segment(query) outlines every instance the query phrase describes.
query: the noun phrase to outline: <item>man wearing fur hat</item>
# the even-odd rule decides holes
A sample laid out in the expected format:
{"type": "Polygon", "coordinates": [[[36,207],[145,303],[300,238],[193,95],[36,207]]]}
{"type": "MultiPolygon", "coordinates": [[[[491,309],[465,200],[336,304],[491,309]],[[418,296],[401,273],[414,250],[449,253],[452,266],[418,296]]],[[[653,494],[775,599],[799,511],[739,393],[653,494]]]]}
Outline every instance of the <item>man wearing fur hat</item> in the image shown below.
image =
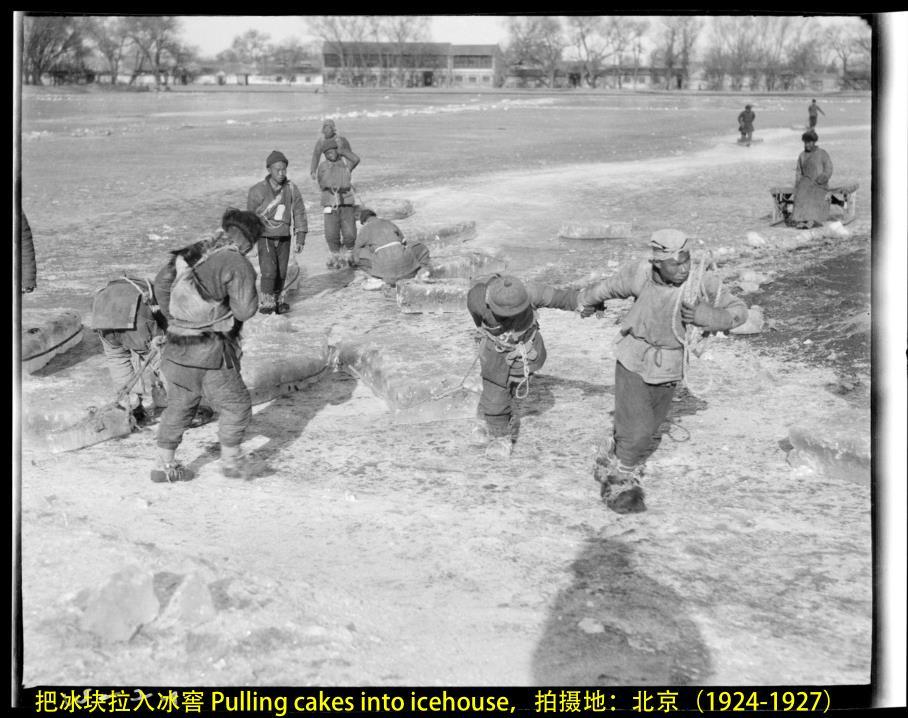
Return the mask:
{"type": "Polygon", "coordinates": [[[312,180],[317,180],[317,169],[325,149],[326,143],[333,141],[337,147],[338,155],[348,161],[351,172],[359,164],[360,159],[352,150],[349,141],[344,137],[337,134],[334,119],[324,119],[322,126],[323,137],[319,137],[314,146],[310,168],[310,173],[312,180]]]}
{"type": "Polygon", "coordinates": [[[340,269],[350,266],[357,233],[354,209],[355,197],[352,186],[352,171],[357,163],[350,163],[340,156],[337,143],[332,139],[323,142],[325,158],[317,167],[317,180],[321,193],[325,234],[330,254],[327,266],[340,269]]]}
{"type": "Polygon", "coordinates": [[[691,257],[688,237],[678,229],[664,229],[654,233],[650,240],[651,258],[625,264],[612,276],[582,289],[578,302],[582,317],[592,316],[607,300],[634,297],[635,302],[622,321],[615,343],[615,403],[613,428],[599,449],[593,475],[601,484],[601,497],[609,508],[620,514],[645,511],[644,494],[640,484],[645,462],[661,442],[661,425],[668,415],[677,385],[683,378],[687,324],[709,332],[726,331],[744,323],[748,315],[746,304],[721,287],[720,278],[713,272],[703,272],[698,287],[685,286],[691,274],[691,257]],[[681,300],[685,297],[697,297],[692,303],[681,300]]]}
{"type": "Polygon", "coordinates": [[[800,153],[796,167],[796,172],[792,214],[789,221],[799,228],[810,228],[815,225],[820,225],[829,218],[829,208],[826,198],[828,190],[828,184],[833,172],[833,166],[829,153],[815,145],[819,137],[813,130],[809,130],[802,135],[805,150],[800,153]]]}
{"type": "Polygon", "coordinates": [[[295,245],[296,254],[303,250],[308,229],[305,206],[299,190],[287,177],[288,160],[279,150],[273,150],[266,159],[268,174],[265,179],[250,188],[247,200],[247,210],[255,212],[262,218],[262,233],[257,242],[261,281],[260,313],[284,313],[290,309],[285,292],[291,245],[295,245]]]}
{"type": "Polygon", "coordinates": [[[534,282],[524,283],[515,276],[496,274],[476,282],[468,292],[467,307],[479,333],[479,355],[482,379],[482,389],[478,410],[482,422],[474,429],[473,443],[486,446],[485,453],[490,458],[509,458],[516,437],[519,421],[513,399],[523,399],[529,390],[530,376],[542,367],[546,358],[546,349],[540,332],[536,308],[545,307],[575,311],[578,305],[578,289],[558,289],[534,282]]]}
{"type": "Polygon", "coordinates": [[[153,482],[187,481],[193,477],[192,472],[175,459],[175,454],[202,398],[219,413],[219,438],[221,446],[222,474],[234,478],[248,478],[248,469],[241,453],[241,445],[252,414],[250,395],[240,373],[240,332],[243,322],[254,316],[258,307],[255,269],[245,257],[262,232],[261,220],[255,212],[229,208],[222,217],[221,228],[211,236],[172,253],[171,259],[158,273],[154,282],[155,296],[168,323],[161,367],[168,384],[168,404],[161,417],[157,437],[160,467],[150,473],[153,482]]]}

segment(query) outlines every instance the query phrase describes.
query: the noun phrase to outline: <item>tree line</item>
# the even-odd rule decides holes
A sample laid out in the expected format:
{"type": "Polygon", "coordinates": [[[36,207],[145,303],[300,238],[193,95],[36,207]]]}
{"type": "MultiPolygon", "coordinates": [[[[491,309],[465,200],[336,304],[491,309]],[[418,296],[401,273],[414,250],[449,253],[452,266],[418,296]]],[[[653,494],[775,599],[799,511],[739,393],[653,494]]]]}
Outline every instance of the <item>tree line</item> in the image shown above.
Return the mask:
{"type": "MultiPolygon", "coordinates": [[[[850,68],[870,66],[871,27],[858,17],[824,27],[816,18],[797,16],[539,16],[508,16],[504,58],[508,66],[536,72],[542,85],[554,87],[566,61],[577,67],[578,83],[595,89],[611,73],[620,88],[624,76],[636,76],[644,66],[662,69],[666,90],[688,86],[693,66],[699,64],[708,89],[763,86],[767,91],[786,89],[792,77],[836,66],[847,77],[850,68]]],[[[88,58],[101,58],[114,83],[124,76],[132,84],[141,73],[152,73],[157,83],[182,73],[201,60],[198,49],[182,39],[183,30],[179,16],[61,16],[26,14],[23,19],[22,73],[25,84],[40,84],[42,76],[73,76],[85,71],[88,58]]],[[[347,81],[357,67],[372,66],[382,85],[400,83],[406,73],[403,47],[432,41],[428,16],[361,15],[335,16],[304,16],[306,29],[315,42],[305,43],[294,37],[274,44],[268,34],[252,29],[234,38],[230,47],[211,59],[215,63],[235,62],[252,66],[262,73],[288,70],[304,62],[320,66],[322,42],[330,46],[339,60],[338,81],[347,81]],[[361,47],[367,43],[379,43],[380,51],[363,58],[361,47]]]]}

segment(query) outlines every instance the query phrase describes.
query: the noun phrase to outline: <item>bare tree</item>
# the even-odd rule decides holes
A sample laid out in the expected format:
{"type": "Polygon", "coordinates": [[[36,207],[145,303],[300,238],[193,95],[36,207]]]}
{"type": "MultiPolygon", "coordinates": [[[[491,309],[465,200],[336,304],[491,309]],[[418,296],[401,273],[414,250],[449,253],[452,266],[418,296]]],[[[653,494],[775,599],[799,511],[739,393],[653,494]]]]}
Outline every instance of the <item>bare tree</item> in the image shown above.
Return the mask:
{"type": "Polygon", "coordinates": [[[611,16],[604,20],[603,28],[605,56],[613,58],[612,65],[616,68],[618,88],[622,86],[622,74],[620,68],[622,64],[624,51],[633,45],[639,26],[639,22],[629,17],[621,16],[611,16]]]}
{"type": "Polygon", "coordinates": [[[106,60],[111,76],[111,84],[115,85],[117,81],[119,70],[131,42],[126,24],[123,17],[87,17],[82,24],[87,36],[91,38],[98,51],[106,60]]]}
{"type": "Polygon", "coordinates": [[[142,59],[129,82],[133,83],[145,60],[148,61],[154,74],[156,86],[160,85],[160,79],[165,70],[165,61],[176,41],[180,26],[179,20],[171,16],[131,16],[124,19],[130,37],[140,51],[142,59]]]}
{"type": "Polygon", "coordinates": [[[335,79],[342,84],[353,84],[353,68],[361,68],[366,63],[359,48],[362,43],[374,35],[374,23],[366,16],[312,16],[307,18],[309,33],[320,38],[327,45],[329,50],[338,55],[338,68],[335,79]]]}
{"type": "Polygon", "coordinates": [[[842,26],[826,28],[823,38],[831,53],[840,61],[842,76],[848,75],[848,62],[853,59],[869,60],[870,54],[870,44],[871,32],[866,23],[859,19],[842,26]]]}
{"type": "Polygon", "coordinates": [[[764,16],[757,19],[756,23],[757,33],[757,52],[762,69],[763,77],[766,91],[771,91],[775,90],[784,67],[787,51],[790,44],[798,42],[805,26],[801,18],[789,16],[764,16]]]}
{"type": "Polygon", "coordinates": [[[254,65],[261,74],[267,74],[267,63],[270,52],[269,44],[270,35],[255,29],[249,29],[241,35],[235,37],[230,47],[236,60],[241,63],[254,65]]]}
{"type": "Polygon", "coordinates": [[[82,35],[78,21],[71,17],[26,16],[23,19],[23,66],[25,84],[42,84],[41,76],[52,69],[68,56],[76,56],[81,57],[84,51],[82,35]]]}
{"type": "Polygon", "coordinates": [[[790,47],[788,54],[787,69],[796,77],[802,77],[815,71],[822,66],[822,60],[820,48],[818,40],[813,37],[808,36],[807,39],[801,41],[790,47]]]}
{"type": "Polygon", "coordinates": [[[389,44],[389,56],[384,59],[383,65],[389,69],[393,67],[396,71],[396,81],[398,85],[404,85],[407,71],[404,65],[404,57],[406,53],[408,43],[428,43],[430,38],[429,18],[425,16],[398,15],[394,16],[375,16],[376,39],[389,44]]]}
{"type": "Polygon", "coordinates": [[[628,24],[630,40],[629,47],[633,57],[634,68],[633,81],[636,87],[638,77],[638,73],[640,62],[643,52],[643,38],[649,30],[649,20],[634,19],[628,24]]]}
{"type": "Polygon", "coordinates": [[[661,21],[661,30],[659,38],[659,44],[652,54],[653,60],[653,65],[660,64],[664,66],[666,72],[665,83],[665,89],[670,89],[674,75],[674,69],[679,61],[679,28],[670,18],[666,18],[661,21]]]}
{"type": "Polygon", "coordinates": [[[537,66],[548,77],[548,87],[554,87],[557,68],[562,56],[562,52],[568,43],[563,34],[559,19],[551,16],[526,16],[512,18],[508,20],[509,42],[509,55],[517,61],[537,66]]]}
{"type": "Polygon", "coordinates": [[[568,38],[576,50],[582,69],[583,78],[589,87],[593,88],[597,86],[598,76],[604,61],[608,57],[607,43],[603,36],[606,28],[605,19],[601,16],[568,16],[567,21],[567,28],[568,38]]]}
{"type": "Polygon", "coordinates": [[[689,81],[690,66],[693,60],[693,51],[696,41],[704,23],[701,19],[693,16],[683,16],[676,18],[675,22],[679,29],[679,55],[683,81],[686,85],[689,81]]]}
{"type": "Polygon", "coordinates": [[[760,61],[760,53],[758,41],[759,35],[755,18],[751,16],[722,16],[714,18],[713,24],[711,42],[707,55],[708,59],[708,74],[715,75],[721,73],[730,78],[732,90],[741,90],[744,79],[760,61]]]}
{"type": "Polygon", "coordinates": [[[280,69],[289,76],[293,73],[293,69],[309,58],[309,51],[297,37],[290,37],[279,43],[269,46],[268,50],[268,54],[276,67],[280,69]]]}

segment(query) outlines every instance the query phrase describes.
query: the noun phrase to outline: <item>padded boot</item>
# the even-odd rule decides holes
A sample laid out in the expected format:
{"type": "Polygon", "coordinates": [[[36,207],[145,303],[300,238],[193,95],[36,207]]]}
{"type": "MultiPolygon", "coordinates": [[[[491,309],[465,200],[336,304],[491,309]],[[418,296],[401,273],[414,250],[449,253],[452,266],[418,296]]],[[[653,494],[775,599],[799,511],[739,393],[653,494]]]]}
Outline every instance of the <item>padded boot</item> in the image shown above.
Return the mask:
{"type": "Polygon", "coordinates": [[[151,471],[151,481],[157,483],[171,483],[189,481],[194,478],[194,473],[178,462],[164,464],[163,469],[156,469],[151,471]]]}
{"type": "Polygon", "coordinates": [[[647,510],[644,500],[644,492],[639,483],[642,467],[637,467],[632,471],[619,470],[607,476],[601,487],[601,498],[609,509],[621,514],[642,512],[647,510]]]}
{"type": "Polygon", "coordinates": [[[484,447],[488,445],[491,438],[488,428],[484,422],[478,422],[472,427],[469,437],[469,442],[471,446],[484,447]]]}
{"type": "Polygon", "coordinates": [[[500,436],[492,439],[488,444],[485,450],[485,457],[492,460],[506,460],[510,459],[512,448],[511,436],[500,436]]]}
{"type": "Polygon", "coordinates": [[[232,456],[222,456],[221,461],[221,472],[224,477],[234,479],[249,480],[253,478],[253,468],[250,460],[247,455],[240,454],[232,456]]]}
{"type": "Polygon", "coordinates": [[[267,315],[275,312],[276,306],[274,298],[272,295],[263,295],[260,300],[259,313],[267,315]]]}

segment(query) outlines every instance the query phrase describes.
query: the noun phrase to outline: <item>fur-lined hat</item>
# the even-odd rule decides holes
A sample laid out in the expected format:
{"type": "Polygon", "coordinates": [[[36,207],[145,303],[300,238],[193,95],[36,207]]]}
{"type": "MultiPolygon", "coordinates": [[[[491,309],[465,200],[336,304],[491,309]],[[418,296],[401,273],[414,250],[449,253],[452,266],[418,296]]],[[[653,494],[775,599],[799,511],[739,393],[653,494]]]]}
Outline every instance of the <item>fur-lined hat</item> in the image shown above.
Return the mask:
{"type": "Polygon", "coordinates": [[[260,218],[255,212],[249,211],[243,211],[229,206],[222,217],[221,226],[226,231],[231,225],[239,228],[250,242],[254,244],[262,232],[263,226],[260,218]]]}

